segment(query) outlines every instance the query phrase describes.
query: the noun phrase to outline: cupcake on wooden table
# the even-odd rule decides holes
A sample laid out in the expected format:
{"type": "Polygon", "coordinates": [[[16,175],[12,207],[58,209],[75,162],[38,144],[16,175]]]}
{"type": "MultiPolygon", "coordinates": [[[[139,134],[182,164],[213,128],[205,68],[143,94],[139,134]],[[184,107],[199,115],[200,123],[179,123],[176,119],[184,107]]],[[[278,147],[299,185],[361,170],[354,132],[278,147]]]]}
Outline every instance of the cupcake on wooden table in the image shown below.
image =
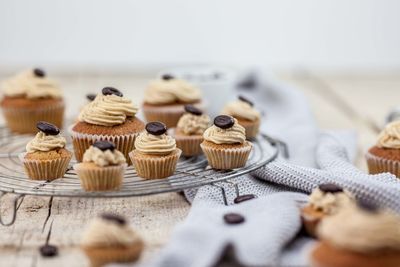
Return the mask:
{"type": "Polygon", "coordinates": [[[145,117],[147,121],[159,121],[164,123],[168,127],[174,127],[177,125],[179,118],[183,115],[184,111],[183,106],[186,104],[193,104],[202,109],[202,107],[200,90],[193,85],[183,80],[179,79],[165,73],[160,79],[150,82],[145,92],[143,110],[145,117]]]}
{"type": "Polygon", "coordinates": [[[316,228],[322,219],[337,213],[341,208],[354,202],[354,199],[349,192],[338,186],[334,184],[322,184],[315,188],[312,192],[309,198],[308,204],[301,210],[301,215],[303,224],[306,230],[311,236],[315,236],[316,228]]]}
{"type": "Polygon", "coordinates": [[[174,132],[174,136],[176,140],[177,147],[182,150],[182,155],[187,156],[194,156],[202,154],[202,151],[199,144],[203,141],[203,134],[205,130],[209,127],[210,123],[210,118],[199,109],[192,105],[184,105],[185,112],[180,119],[174,132]]]}
{"type": "Polygon", "coordinates": [[[166,134],[167,128],[162,122],[148,122],[144,131],[139,135],[135,141],[135,149],[129,154],[138,176],[147,179],[154,179],[165,178],[174,174],[178,160],[182,151],[178,148],[176,148],[176,142],[174,138],[166,134]]]}
{"type": "Polygon", "coordinates": [[[124,217],[109,213],[105,213],[91,221],[83,235],[81,242],[81,247],[89,259],[92,267],[99,267],[111,263],[130,263],[138,260],[144,248],[144,243],[138,233],[130,227],[124,217]]]}
{"type": "Polygon", "coordinates": [[[19,133],[36,133],[36,123],[39,121],[46,121],[55,125],[58,127],[62,127],[65,104],[63,100],[61,90],[55,82],[45,76],[47,75],[42,69],[36,69],[25,71],[3,82],[1,87],[3,91],[4,96],[0,104],[8,127],[13,131],[19,133]]]}
{"type": "Polygon", "coordinates": [[[246,140],[246,136],[244,127],[240,125],[236,119],[227,115],[219,115],[214,120],[214,125],[207,129],[203,134],[204,140],[200,145],[211,167],[217,169],[232,169],[245,166],[246,163],[252,149],[252,144],[246,140]]]}
{"type": "Polygon", "coordinates": [[[123,178],[127,164],[124,155],[116,149],[114,144],[108,141],[97,141],[86,150],[83,156],[83,162],[73,165],[81,181],[82,187],[87,191],[101,191],[116,190],[120,188],[122,184],[123,178]]]}
{"type": "Polygon", "coordinates": [[[68,165],[72,157],[72,153],[65,149],[66,139],[60,135],[60,131],[58,127],[49,123],[41,121],[36,124],[39,131],[36,135],[26,146],[26,153],[21,154],[20,158],[24,165],[24,168],[29,178],[35,180],[52,180],[63,177],[68,167],[68,165]]]}
{"type": "Polygon", "coordinates": [[[246,138],[249,139],[255,138],[259,132],[261,116],[259,111],[256,110],[252,101],[243,96],[239,96],[237,101],[232,102],[227,104],[223,109],[222,114],[224,114],[232,116],[238,120],[238,123],[244,127],[246,131],[246,138]]]}
{"type": "Polygon", "coordinates": [[[339,211],[338,213],[323,220],[317,230],[317,234],[321,241],[317,245],[311,253],[311,258],[312,266],[319,267],[383,267],[396,267],[400,266],[400,216],[388,210],[380,209],[368,203],[361,203],[358,205],[349,205],[339,211]]]}
{"type": "Polygon", "coordinates": [[[128,99],[118,90],[111,87],[106,87],[102,89],[102,93],[97,95],[95,99],[84,107],[79,116],[79,122],[72,126],[70,133],[71,133],[75,156],[78,162],[82,161],[84,152],[96,141],[109,141],[115,144],[116,149],[122,152],[127,160],[129,152],[134,149],[134,142],[136,137],[144,128],[144,123],[135,116],[139,108],[128,99]]]}

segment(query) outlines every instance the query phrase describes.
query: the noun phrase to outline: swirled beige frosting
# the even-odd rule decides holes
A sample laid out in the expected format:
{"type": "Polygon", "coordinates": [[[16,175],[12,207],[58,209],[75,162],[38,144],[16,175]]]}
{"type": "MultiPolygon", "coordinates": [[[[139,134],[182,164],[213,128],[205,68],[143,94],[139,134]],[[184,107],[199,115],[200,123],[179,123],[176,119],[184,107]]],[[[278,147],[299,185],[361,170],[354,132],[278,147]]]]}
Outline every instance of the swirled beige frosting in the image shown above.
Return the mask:
{"type": "Polygon", "coordinates": [[[202,135],[207,128],[209,127],[210,123],[210,119],[208,115],[203,114],[198,116],[190,113],[185,113],[179,120],[177,126],[184,134],[189,135],[202,135]]]}
{"type": "Polygon", "coordinates": [[[349,205],[342,209],[336,214],[325,218],[320,224],[317,230],[320,238],[339,248],[360,252],[367,252],[384,249],[391,249],[400,250],[400,216],[388,211],[381,211],[377,213],[372,213],[361,209],[355,205],[349,205]]]}
{"type": "Polygon", "coordinates": [[[46,135],[46,134],[42,132],[38,132],[34,138],[26,145],[26,149],[28,153],[30,153],[38,151],[49,151],[60,148],[64,148],[66,144],[66,139],[59,134],[57,135],[46,135]]]}
{"type": "Polygon", "coordinates": [[[140,236],[136,233],[127,225],[123,225],[117,224],[111,221],[100,218],[95,218],[89,225],[84,233],[82,237],[81,243],[83,246],[94,247],[122,246],[128,246],[133,244],[141,240],[140,236]]]}
{"type": "Polygon", "coordinates": [[[32,70],[28,70],[14,76],[9,79],[4,81],[1,86],[5,96],[12,97],[16,97],[25,96],[30,99],[45,98],[61,98],[62,94],[61,90],[55,82],[45,77],[38,77],[34,74],[32,70]]]}
{"type": "Polygon", "coordinates": [[[138,110],[138,107],[132,103],[132,101],[128,99],[114,95],[105,95],[99,94],[94,100],[86,105],[82,110],[79,115],[79,120],[87,123],[92,124],[104,126],[112,126],[121,124],[125,122],[128,117],[134,117],[138,110]]]}
{"type": "Polygon", "coordinates": [[[330,215],[336,213],[342,207],[354,202],[354,200],[351,196],[349,192],[345,191],[336,193],[324,192],[318,188],[314,189],[309,197],[309,203],[314,209],[330,215]]]}
{"type": "Polygon", "coordinates": [[[380,133],[378,138],[377,145],[378,147],[385,148],[400,149],[400,121],[395,121],[386,125],[385,129],[380,133]]]}
{"type": "Polygon", "coordinates": [[[121,152],[116,149],[115,148],[112,152],[111,150],[107,150],[103,151],[96,147],[92,146],[90,146],[85,152],[83,156],[83,162],[92,162],[98,166],[103,167],[113,165],[117,165],[122,164],[126,162],[126,160],[124,156],[121,152]]]}
{"type": "Polygon", "coordinates": [[[159,135],[153,135],[147,132],[148,131],[143,131],[135,140],[135,146],[136,150],[144,154],[159,155],[167,155],[173,152],[176,148],[176,143],[175,139],[170,136],[165,134],[159,135]]]}
{"type": "Polygon", "coordinates": [[[224,108],[222,112],[222,114],[233,116],[233,117],[245,119],[251,121],[255,121],[259,120],[261,116],[259,111],[258,111],[252,107],[249,103],[248,103],[244,101],[238,100],[227,104],[224,108]]]}
{"type": "Polygon", "coordinates": [[[174,79],[166,80],[160,79],[150,83],[145,92],[144,98],[144,102],[150,104],[159,105],[166,104],[170,104],[178,102],[187,103],[192,103],[201,100],[201,94],[200,90],[191,84],[183,80],[179,79],[174,79]]]}
{"type": "Polygon", "coordinates": [[[209,141],[216,144],[240,144],[244,143],[246,139],[244,126],[243,128],[236,119],[234,119],[235,123],[234,124],[231,128],[226,129],[222,129],[214,125],[210,127],[204,132],[203,136],[206,141],[209,141]]]}

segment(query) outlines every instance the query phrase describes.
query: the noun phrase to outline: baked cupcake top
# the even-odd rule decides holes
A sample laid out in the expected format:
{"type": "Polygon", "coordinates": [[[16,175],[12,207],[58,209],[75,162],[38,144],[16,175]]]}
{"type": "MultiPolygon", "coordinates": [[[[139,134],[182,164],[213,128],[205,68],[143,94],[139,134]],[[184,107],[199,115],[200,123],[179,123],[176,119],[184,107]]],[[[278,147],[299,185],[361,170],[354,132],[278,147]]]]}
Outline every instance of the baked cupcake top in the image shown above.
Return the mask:
{"type": "Polygon", "coordinates": [[[28,70],[18,74],[6,80],[2,84],[2,90],[5,96],[10,97],[27,97],[28,99],[49,98],[62,98],[62,93],[59,87],[55,82],[51,80],[46,77],[46,73],[42,70],[37,68],[32,70],[28,70]]]}
{"type": "Polygon", "coordinates": [[[58,127],[45,121],[41,121],[37,123],[37,127],[39,131],[36,135],[26,146],[26,151],[29,153],[40,151],[45,152],[65,147],[66,143],[66,139],[60,135],[60,131],[58,127]]]}
{"type": "Polygon", "coordinates": [[[155,155],[167,155],[175,151],[176,147],[176,143],[175,139],[166,134],[167,129],[164,123],[158,122],[150,122],[146,124],[145,131],[141,132],[135,140],[135,149],[140,152],[144,154],[155,155]]]}
{"type": "Polygon", "coordinates": [[[160,79],[150,82],[145,92],[144,98],[144,102],[149,104],[158,105],[178,103],[193,103],[199,101],[201,98],[201,94],[200,90],[193,85],[185,81],[166,74],[160,79]]]}
{"type": "Polygon", "coordinates": [[[251,121],[255,121],[259,120],[261,116],[260,112],[255,109],[254,110],[253,104],[251,101],[246,98],[242,96],[239,96],[237,101],[232,102],[227,104],[224,108],[222,112],[222,114],[230,115],[237,118],[240,118],[251,121]]]}
{"type": "Polygon", "coordinates": [[[134,117],[138,110],[138,107],[132,103],[132,101],[126,98],[124,98],[122,93],[116,89],[111,87],[106,87],[102,89],[102,93],[97,95],[95,99],[84,107],[80,113],[78,118],[80,122],[85,122],[91,124],[105,126],[111,126],[123,124],[126,121],[127,117],[134,117]]]}
{"type": "Polygon", "coordinates": [[[309,205],[314,209],[330,215],[338,212],[341,207],[345,206],[354,201],[350,193],[338,186],[333,184],[322,184],[314,189],[309,197],[309,205]]]}
{"type": "Polygon", "coordinates": [[[120,216],[112,214],[103,214],[92,221],[88,226],[82,237],[81,244],[85,246],[92,247],[98,247],[121,246],[128,246],[133,244],[141,240],[140,236],[129,226],[124,218],[120,216]]]}
{"type": "Polygon", "coordinates": [[[97,141],[91,146],[86,150],[83,156],[83,162],[91,162],[101,167],[109,166],[114,165],[118,165],[122,164],[126,162],[126,160],[124,156],[121,152],[116,149],[114,144],[110,142],[106,141],[97,141]]]}
{"type": "Polygon", "coordinates": [[[226,115],[219,115],[214,120],[214,125],[210,127],[204,132],[203,136],[205,140],[217,144],[240,144],[244,143],[246,139],[245,132],[245,128],[240,125],[236,119],[230,116],[226,115]]]}
{"type": "Polygon", "coordinates": [[[210,117],[205,114],[203,114],[201,110],[192,105],[185,105],[185,112],[179,120],[177,126],[185,135],[202,135],[207,128],[209,127],[210,123],[210,117]]]}
{"type": "Polygon", "coordinates": [[[336,214],[325,218],[320,224],[317,230],[320,238],[336,247],[352,251],[368,253],[368,252],[387,249],[400,250],[400,216],[390,211],[381,209],[369,204],[361,203],[358,205],[348,205],[342,209],[336,214]]]}
{"type": "Polygon", "coordinates": [[[400,149],[400,121],[395,121],[386,125],[383,131],[379,134],[377,144],[378,147],[383,148],[400,149]]]}

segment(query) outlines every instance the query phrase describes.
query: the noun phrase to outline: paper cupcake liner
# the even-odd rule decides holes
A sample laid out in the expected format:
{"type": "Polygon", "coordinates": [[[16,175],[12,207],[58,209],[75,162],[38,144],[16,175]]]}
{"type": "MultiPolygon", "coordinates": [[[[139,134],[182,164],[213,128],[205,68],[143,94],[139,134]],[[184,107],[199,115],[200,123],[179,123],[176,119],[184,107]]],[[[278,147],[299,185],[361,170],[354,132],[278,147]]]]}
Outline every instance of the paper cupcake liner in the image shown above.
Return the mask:
{"type": "Polygon", "coordinates": [[[258,121],[254,122],[252,122],[241,124],[239,121],[239,124],[243,126],[245,129],[246,135],[246,139],[253,139],[257,136],[259,132],[260,122],[258,121]]]}
{"type": "Polygon", "coordinates": [[[72,157],[72,153],[70,153],[69,157],[64,157],[56,159],[46,160],[33,160],[25,158],[26,153],[23,153],[18,156],[22,162],[24,166],[25,171],[29,178],[33,180],[50,180],[48,181],[54,180],[58,178],[62,178],[65,174],[66,170],[68,169],[68,165],[72,157]]]}
{"type": "Polygon", "coordinates": [[[391,160],[376,156],[368,152],[365,156],[366,158],[369,171],[370,174],[377,174],[385,172],[388,172],[400,177],[400,161],[397,161],[391,160]]]}
{"type": "Polygon", "coordinates": [[[132,151],[129,155],[131,159],[138,176],[147,179],[159,179],[168,177],[174,174],[178,160],[182,152],[179,148],[175,150],[177,151],[169,155],[163,156],[146,156],[138,155],[138,152],[136,150],[132,151]]]}
{"type": "Polygon", "coordinates": [[[71,134],[72,141],[75,157],[78,162],[82,162],[84,152],[95,142],[98,141],[109,141],[114,143],[116,147],[125,157],[129,166],[131,162],[129,158],[129,152],[134,149],[134,143],[136,136],[140,133],[135,133],[127,135],[99,135],[80,133],[72,130],[73,125],[69,130],[70,136],[71,134]]]}
{"type": "Polygon", "coordinates": [[[175,138],[177,147],[182,150],[182,155],[187,157],[200,155],[203,153],[201,149],[200,144],[202,143],[203,139],[202,135],[175,135],[175,128],[172,128],[168,130],[168,134],[174,137],[175,138]]]}
{"type": "Polygon", "coordinates": [[[78,163],[73,166],[76,171],[78,176],[80,179],[81,185],[85,191],[102,191],[117,190],[121,187],[123,179],[127,164],[124,164],[116,166],[112,166],[93,168],[85,168],[82,163],[78,163]]]}
{"type": "Polygon", "coordinates": [[[35,133],[38,131],[36,127],[37,121],[45,121],[53,124],[61,128],[63,123],[64,110],[65,108],[64,102],[60,102],[53,105],[35,108],[27,108],[23,107],[19,108],[9,107],[2,107],[3,114],[5,118],[7,126],[11,131],[19,133],[35,133]]]}
{"type": "Polygon", "coordinates": [[[323,217],[312,216],[305,211],[303,209],[301,212],[301,217],[304,228],[309,235],[313,237],[316,237],[316,229],[320,222],[323,217]]]}
{"type": "Polygon", "coordinates": [[[224,170],[227,169],[233,169],[245,166],[250,153],[252,149],[251,143],[247,142],[249,144],[243,147],[235,148],[217,148],[208,146],[203,143],[200,145],[207,159],[209,164],[212,168],[224,170]]]}

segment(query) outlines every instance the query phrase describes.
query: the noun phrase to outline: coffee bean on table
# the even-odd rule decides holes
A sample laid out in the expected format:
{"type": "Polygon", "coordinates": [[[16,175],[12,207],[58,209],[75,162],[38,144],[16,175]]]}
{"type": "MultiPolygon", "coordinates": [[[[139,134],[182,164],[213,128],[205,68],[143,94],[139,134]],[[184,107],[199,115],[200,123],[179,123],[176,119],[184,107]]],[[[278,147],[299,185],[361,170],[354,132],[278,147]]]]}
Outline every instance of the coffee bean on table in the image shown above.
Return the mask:
{"type": "Polygon", "coordinates": [[[214,125],[222,129],[227,129],[233,126],[234,125],[234,121],[233,117],[226,115],[220,115],[216,117],[215,117],[214,121],[214,125]]]}
{"type": "Polygon", "coordinates": [[[98,95],[94,94],[87,94],[86,97],[89,101],[93,101],[96,97],[98,95]]]}
{"type": "Polygon", "coordinates": [[[120,225],[125,225],[126,223],[126,222],[125,218],[119,215],[114,214],[110,213],[103,213],[101,216],[102,219],[106,220],[111,221],[120,225]]]}
{"type": "Polygon", "coordinates": [[[239,95],[238,98],[239,100],[247,103],[251,106],[252,106],[255,104],[247,98],[241,95],[239,95]]]}
{"type": "Polygon", "coordinates": [[[36,125],[39,130],[47,135],[58,135],[60,133],[60,129],[56,126],[50,123],[43,121],[38,121],[36,125]]]}
{"type": "Polygon", "coordinates": [[[147,132],[153,135],[160,135],[164,134],[167,130],[167,128],[165,124],[161,122],[150,122],[146,124],[145,128],[147,132]]]}
{"type": "Polygon", "coordinates": [[[224,218],[225,223],[230,224],[240,224],[244,222],[245,220],[245,218],[241,215],[237,213],[229,213],[225,214],[223,218],[224,218]]]}
{"type": "Polygon", "coordinates": [[[115,144],[111,142],[107,141],[96,141],[92,146],[97,148],[103,151],[109,150],[113,151],[115,148],[115,144]]]}
{"type": "Polygon", "coordinates": [[[198,116],[202,115],[203,112],[199,109],[193,105],[185,105],[184,107],[185,111],[194,115],[198,116]]]}
{"type": "Polygon", "coordinates": [[[246,201],[256,198],[257,197],[253,194],[245,194],[247,195],[242,195],[238,196],[234,199],[234,203],[236,204],[246,201]]]}
{"type": "Polygon", "coordinates": [[[52,257],[57,255],[58,253],[58,248],[55,246],[46,244],[40,247],[40,252],[43,257],[52,257]]]}
{"type": "Polygon", "coordinates": [[[319,185],[319,189],[324,192],[327,193],[334,193],[332,194],[343,192],[343,188],[334,184],[330,183],[326,183],[328,184],[323,184],[319,185]]]}
{"type": "Polygon", "coordinates": [[[35,68],[33,71],[34,75],[37,77],[41,77],[41,78],[46,76],[46,75],[45,71],[39,68],[35,68]]]}
{"type": "Polygon", "coordinates": [[[173,75],[169,74],[163,74],[162,77],[163,80],[171,80],[175,78],[173,75]]]}
{"type": "Polygon", "coordinates": [[[117,89],[112,87],[104,87],[102,90],[102,94],[105,95],[115,95],[121,97],[124,95],[117,89]]]}

